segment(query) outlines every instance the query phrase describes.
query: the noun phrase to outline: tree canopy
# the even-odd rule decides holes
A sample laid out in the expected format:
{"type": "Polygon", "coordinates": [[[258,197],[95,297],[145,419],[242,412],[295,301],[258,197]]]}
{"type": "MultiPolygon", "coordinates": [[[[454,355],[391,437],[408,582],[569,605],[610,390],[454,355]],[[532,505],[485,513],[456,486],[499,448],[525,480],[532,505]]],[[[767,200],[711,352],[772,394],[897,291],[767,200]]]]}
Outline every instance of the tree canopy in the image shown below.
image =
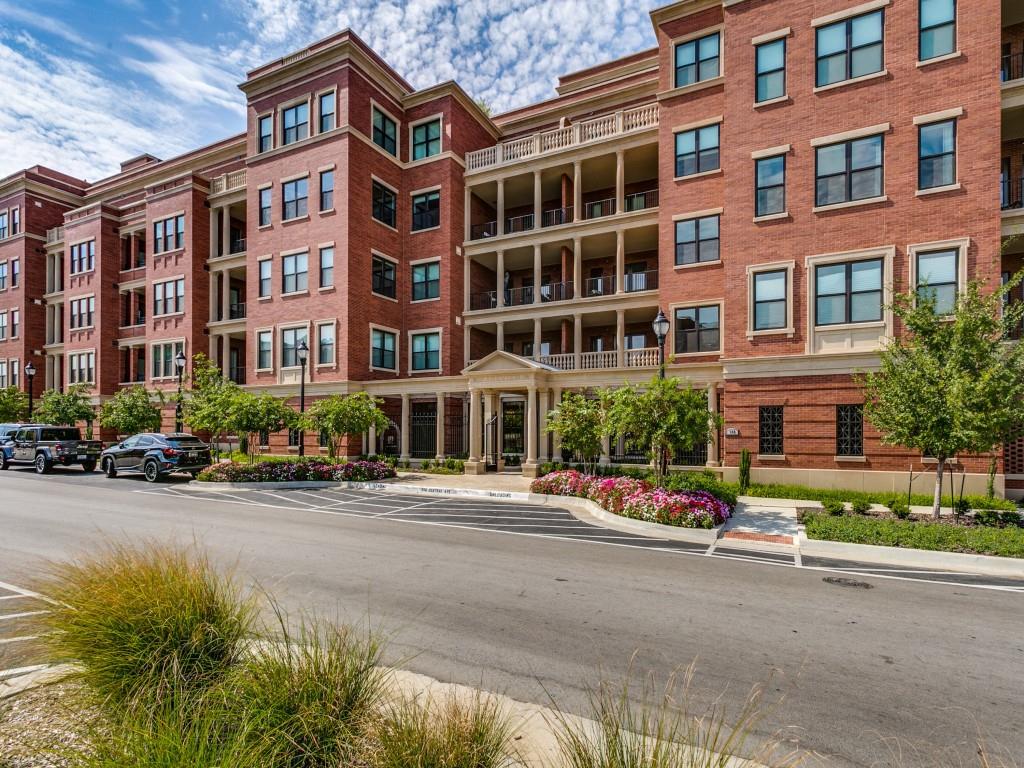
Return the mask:
{"type": "Polygon", "coordinates": [[[225,378],[219,368],[208,358],[200,353],[193,357],[191,384],[187,394],[183,401],[183,421],[194,431],[209,433],[212,442],[216,445],[216,440],[229,434],[232,430],[232,406],[243,390],[234,382],[225,378]]]}
{"type": "Polygon", "coordinates": [[[59,426],[74,426],[80,421],[91,423],[95,416],[95,412],[92,405],[85,385],[77,384],[69,387],[63,392],[53,389],[48,390],[43,393],[38,404],[34,410],[33,417],[37,422],[51,424],[59,426]]]}
{"type": "Polygon", "coordinates": [[[16,422],[20,421],[27,415],[28,407],[28,396],[16,386],[10,386],[0,390],[0,422],[16,422]]]}
{"type": "Polygon", "coordinates": [[[101,408],[99,419],[101,426],[115,430],[118,435],[130,435],[141,432],[155,432],[160,429],[162,418],[160,406],[164,401],[163,393],[150,394],[141,384],[119,390],[112,398],[104,402],[101,408]]]}
{"type": "Polygon", "coordinates": [[[263,432],[276,432],[294,425],[297,420],[297,414],[280,399],[268,394],[257,395],[241,389],[239,393],[231,402],[229,412],[228,427],[246,437],[247,451],[250,461],[254,460],[259,448],[259,435],[263,432]]]}
{"type": "Polygon", "coordinates": [[[346,395],[334,394],[314,402],[302,417],[301,421],[304,429],[326,435],[328,440],[329,454],[332,458],[337,456],[340,443],[347,435],[360,435],[368,430],[371,426],[382,431],[387,428],[389,422],[386,416],[380,408],[380,401],[367,392],[357,392],[346,395]]]}
{"type": "Polygon", "coordinates": [[[601,452],[603,433],[609,395],[605,392],[598,393],[598,398],[588,398],[580,393],[568,392],[548,415],[546,430],[560,435],[563,454],[577,455],[582,458],[584,465],[594,466],[601,452]]]}

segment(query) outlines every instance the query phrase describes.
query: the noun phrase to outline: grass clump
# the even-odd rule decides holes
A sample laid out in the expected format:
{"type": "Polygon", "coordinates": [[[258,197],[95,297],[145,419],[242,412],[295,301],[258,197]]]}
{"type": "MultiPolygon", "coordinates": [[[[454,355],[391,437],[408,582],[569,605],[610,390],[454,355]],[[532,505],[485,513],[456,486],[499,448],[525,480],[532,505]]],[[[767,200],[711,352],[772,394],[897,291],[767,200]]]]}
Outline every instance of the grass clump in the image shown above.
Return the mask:
{"type": "Polygon", "coordinates": [[[498,705],[478,695],[470,701],[461,701],[451,695],[441,701],[427,702],[406,698],[388,707],[375,730],[370,762],[374,768],[502,768],[514,764],[513,730],[506,715],[498,705]]]}
{"type": "Polygon", "coordinates": [[[151,544],[136,547],[111,543],[92,555],[52,566],[39,591],[55,601],[50,612],[39,617],[47,647],[56,658],[79,662],[81,678],[102,703],[122,710],[142,706],[151,710],[167,702],[199,694],[218,683],[238,659],[253,623],[254,605],[229,577],[217,573],[205,557],[185,549],[151,544]]]}

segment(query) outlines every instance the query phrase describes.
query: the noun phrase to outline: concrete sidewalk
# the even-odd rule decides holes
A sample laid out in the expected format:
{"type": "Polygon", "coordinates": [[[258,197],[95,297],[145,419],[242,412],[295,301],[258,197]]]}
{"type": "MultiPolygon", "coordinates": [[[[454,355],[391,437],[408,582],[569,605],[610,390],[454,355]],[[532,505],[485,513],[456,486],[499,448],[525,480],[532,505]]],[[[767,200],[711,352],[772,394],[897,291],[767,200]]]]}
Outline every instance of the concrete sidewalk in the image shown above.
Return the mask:
{"type": "Polygon", "coordinates": [[[760,544],[788,546],[796,546],[798,542],[798,529],[797,506],[792,502],[778,500],[741,497],[732,515],[723,528],[723,538],[732,541],[745,541],[760,544]]]}

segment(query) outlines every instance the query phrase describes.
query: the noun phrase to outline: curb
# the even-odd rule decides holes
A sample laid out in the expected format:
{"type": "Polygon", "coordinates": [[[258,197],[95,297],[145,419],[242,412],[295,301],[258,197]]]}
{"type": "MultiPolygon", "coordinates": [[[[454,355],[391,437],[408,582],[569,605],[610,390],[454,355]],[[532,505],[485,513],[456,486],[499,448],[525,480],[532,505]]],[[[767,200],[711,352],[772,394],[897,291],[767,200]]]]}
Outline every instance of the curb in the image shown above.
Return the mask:
{"type": "Polygon", "coordinates": [[[589,499],[533,494],[536,498],[543,499],[541,503],[565,508],[580,521],[612,530],[653,538],[702,544],[709,547],[718,540],[722,532],[721,526],[711,529],[675,527],[626,518],[607,511],[589,499]]]}

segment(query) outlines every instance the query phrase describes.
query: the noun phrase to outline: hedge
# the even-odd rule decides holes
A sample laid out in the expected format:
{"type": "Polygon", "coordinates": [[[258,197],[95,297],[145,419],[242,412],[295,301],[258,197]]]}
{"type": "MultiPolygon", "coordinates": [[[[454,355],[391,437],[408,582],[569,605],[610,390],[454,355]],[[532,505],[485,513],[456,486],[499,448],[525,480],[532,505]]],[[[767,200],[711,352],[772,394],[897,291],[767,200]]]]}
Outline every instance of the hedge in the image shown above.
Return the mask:
{"type": "Polygon", "coordinates": [[[358,482],[375,481],[396,477],[395,469],[384,463],[365,461],[338,463],[313,458],[287,461],[259,462],[251,464],[229,463],[216,464],[199,474],[198,480],[208,482],[268,482],[311,481],[358,482]]]}

